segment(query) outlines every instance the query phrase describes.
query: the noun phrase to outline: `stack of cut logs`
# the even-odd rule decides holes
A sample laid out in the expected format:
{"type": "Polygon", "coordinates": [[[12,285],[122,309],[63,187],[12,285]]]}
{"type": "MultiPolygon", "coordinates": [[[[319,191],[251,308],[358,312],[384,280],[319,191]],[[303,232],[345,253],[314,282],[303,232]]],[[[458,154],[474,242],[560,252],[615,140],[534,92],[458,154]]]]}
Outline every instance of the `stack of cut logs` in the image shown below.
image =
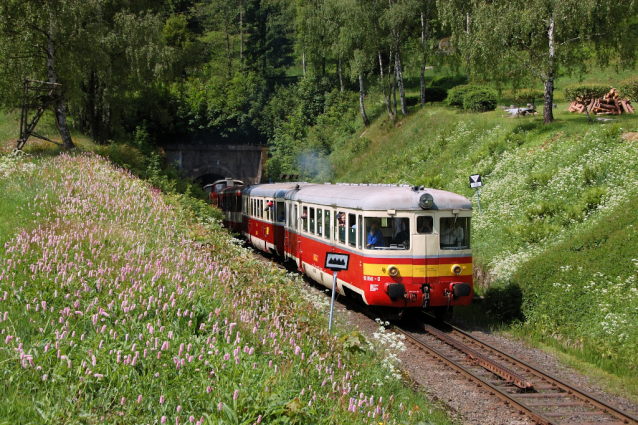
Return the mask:
{"type": "Polygon", "coordinates": [[[634,113],[634,109],[628,99],[619,99],[617,89],[613,88],[606,94],[602,98],[590,100],[586,106],[585,100],[579,98],[575,101],[571,102],[569,106],[569,112],[585,113],[587,109],[591,113],[598,115],[619,115],[623,113],[634,113]]]}

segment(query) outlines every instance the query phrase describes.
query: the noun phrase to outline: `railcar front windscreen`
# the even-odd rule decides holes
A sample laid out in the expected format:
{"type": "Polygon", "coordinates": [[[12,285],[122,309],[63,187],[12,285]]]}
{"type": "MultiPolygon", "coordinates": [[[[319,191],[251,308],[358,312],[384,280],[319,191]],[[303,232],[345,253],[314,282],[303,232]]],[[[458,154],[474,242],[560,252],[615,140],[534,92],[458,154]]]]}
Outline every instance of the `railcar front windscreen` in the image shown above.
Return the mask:
{"type": "Polygon", "coordinates": [[[410,220],[406,217],[366,217],[364,221],[365,225],[365,235],[364,240],[366,249],[387,250],[406,250],[410,249],[410,220]]]}
{"type": "Polygon", "coordinates": [[[470,217],[448,217],[440,219],[440,227],[439,231],[440,237],[440,249],[445,250],[461,250],[470,248],[470,217]]]}

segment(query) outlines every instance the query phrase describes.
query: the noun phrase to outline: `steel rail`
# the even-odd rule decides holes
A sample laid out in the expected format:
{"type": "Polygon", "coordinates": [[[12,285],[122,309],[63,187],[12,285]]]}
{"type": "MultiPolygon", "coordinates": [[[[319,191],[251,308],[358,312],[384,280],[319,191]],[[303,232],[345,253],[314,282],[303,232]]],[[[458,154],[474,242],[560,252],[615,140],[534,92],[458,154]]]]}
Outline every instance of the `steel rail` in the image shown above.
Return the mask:
{"type": "Polygon", "coordinates": [[[586,392],[526,362],[490,344],[480,340],[472,336],[466,332],[452,325],[445,323],[445,325],[450,327],[455,333],[468,340],[473,344],[479,345],[508,360],[512,364],[524,368],[527,372],[532,374],[553,387],[561,390],[568,396],[579,399],[587,405],[598,408],[606,414],[617,418],[621,423],[638,425],[638,417],[631,414],[598,398],[594,395],[586,392]]]}
{"type": "Polygon", "coordinates": [[[466,376],[470,382],[478,381],[477,387],[485,386],[490,389],[490,395],[494,395],[500,398],[506,405],[510,405],[518,409],[520,414],[524,414],[534,420],[537,424],[548,425],[556,425],[556,423],[549,418],[535,411],[521,402],[511,397],[508,393],[479,375],[472,372],[447,355],[428,343],[423,341],[416,335],[394,325],[393,329],[402,334],[408,339],[425,350],[426,354],[432,353],[432,358],[437,358],[460,373],[466,376]]]}

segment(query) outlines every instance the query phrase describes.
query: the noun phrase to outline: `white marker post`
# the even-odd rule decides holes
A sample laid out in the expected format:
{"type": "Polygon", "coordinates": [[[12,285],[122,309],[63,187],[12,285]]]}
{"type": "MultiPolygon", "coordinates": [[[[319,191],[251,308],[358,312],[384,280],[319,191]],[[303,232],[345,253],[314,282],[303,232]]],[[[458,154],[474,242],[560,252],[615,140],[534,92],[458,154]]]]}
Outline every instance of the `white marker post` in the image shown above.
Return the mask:
{"type": "Polygon", "coordinates": [[[349,254],[341,254],[329,252],[326,253],[325,268],[333,271],[333,282],[331,302],[329,322],[329,333],[331,332],[334,306],[335,296],[337,288],[337,275],[338,271],[345,271],[348,269],[349,259],[349,254]]]}
{"type": "Polygon", "coordinates": [[[479,214],[482,215],[480,203],[479,190],[477,188],[482,187],[482,183],[481,176],[478,174],[474,175],[471,175],[469,178],[470,183],[470,187],[476,189],[477,198],[479,209],[479,214]]]}

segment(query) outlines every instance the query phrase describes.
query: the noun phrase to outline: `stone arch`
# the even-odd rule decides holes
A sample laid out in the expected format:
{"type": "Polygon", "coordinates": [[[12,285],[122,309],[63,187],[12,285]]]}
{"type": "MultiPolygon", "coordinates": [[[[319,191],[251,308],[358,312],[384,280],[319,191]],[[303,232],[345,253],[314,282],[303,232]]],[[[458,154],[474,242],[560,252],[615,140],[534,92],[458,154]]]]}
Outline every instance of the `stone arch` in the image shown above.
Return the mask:
{"type": "Polygon", "coordinates": [[[187,172],[187,176],[193,179],[196,179],[202,176],[210,174],[214,174],[223,176],[219,178],[224,178],[229,177],[236,178],[235,173],[227,167],[218,165],[210,166],[202,165],[202,166],[194,168],[187,172]]]}

